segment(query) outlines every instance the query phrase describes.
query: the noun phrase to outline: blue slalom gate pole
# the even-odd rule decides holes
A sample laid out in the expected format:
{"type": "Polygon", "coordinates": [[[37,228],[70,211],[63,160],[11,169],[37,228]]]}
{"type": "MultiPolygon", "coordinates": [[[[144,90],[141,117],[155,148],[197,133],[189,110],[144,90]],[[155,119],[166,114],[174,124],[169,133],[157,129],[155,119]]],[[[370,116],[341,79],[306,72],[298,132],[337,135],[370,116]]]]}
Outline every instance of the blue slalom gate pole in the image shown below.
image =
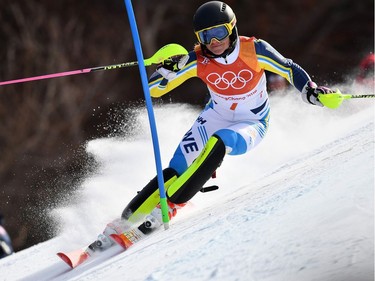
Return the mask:
{"type": "Polygon", "coordinates": [[[126,7],[131,30],[139,68],[143,89],[146,104],[151,132],[157,173],[157,177],[160,196],[160,202],[164,226],[165,230],[169,228],[169,223],[168,208],[164,183],[163,173],[160,152],[159,144],[154,113],[149,89],[148,84],[148,79],[144,63],[144,59],[139,35],[134,13],[132,5],[130,0],[124,0],[126,7]]]}

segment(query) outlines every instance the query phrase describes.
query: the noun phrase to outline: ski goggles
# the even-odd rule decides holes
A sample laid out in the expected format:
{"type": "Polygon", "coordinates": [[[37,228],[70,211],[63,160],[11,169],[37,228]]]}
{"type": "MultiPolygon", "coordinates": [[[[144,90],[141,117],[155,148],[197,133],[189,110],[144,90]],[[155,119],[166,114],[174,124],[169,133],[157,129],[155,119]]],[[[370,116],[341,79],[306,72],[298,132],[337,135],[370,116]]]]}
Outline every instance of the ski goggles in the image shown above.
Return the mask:
{"type": "Polygon", "coordinates": [[[204,29],[200,30],[196,32],[195,33],[200,43],[205,45],[209,45],[213,39],[220,41],[224,40],[224,39],[232,34],[232,31],[236,23],[236,18],[234,17],[232,21],[229,23],[214,26],[204,29]]]}

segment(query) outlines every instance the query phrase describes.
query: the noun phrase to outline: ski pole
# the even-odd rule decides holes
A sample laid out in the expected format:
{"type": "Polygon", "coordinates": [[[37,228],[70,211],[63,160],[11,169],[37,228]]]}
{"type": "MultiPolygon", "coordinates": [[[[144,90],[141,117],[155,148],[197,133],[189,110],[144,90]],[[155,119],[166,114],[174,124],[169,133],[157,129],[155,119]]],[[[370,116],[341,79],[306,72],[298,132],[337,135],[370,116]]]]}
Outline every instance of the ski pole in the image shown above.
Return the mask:
{"type": "Polygon", "coordinates": [[[351,96],[350,98],[375,98],[375,95],[367,94],[353,95],[347,94],[351,96]]]}
{"type": "MultiPolygon", "coordinates": [[[[160,203],[162,215],[163,224],[165,229],[169,229],[169,222],[168,207],[165,188],[164,185],[164,181],[161,158],[160,153],[160,149],[158,140],[156,124],[155,119],[152,103],[151,97],[148,85],[148,81],[145,66],[143,62],[143,57],[142,48],[140,40],[137,26],[133,9],[132,5],[130,0],[124,0],[127,12],[130,25],[136,53],[139,64],[139,72],[140,72],[143,89],[148,115],[152,138],[154,151],[154,155],[157,173],[157,179],[159,191],[160,203]]],[[[181,53],[186,55],[187,53],[181,53]]]]}
{"type": "Polygon", "coordinates": [[[367,94],[358,95],[346,94],[342,94],[338,88],[337,91],[334,93],[323,94],[319,94],[318,97],[319,101],[325,106],[329,108],[334,109],[338,108],[342,103],[345,100],[356,98],[375,98],[375,95],[367,94]]]}
{"type": "MultiPolygon", "coordinates": [[[[132,62],[127,62],[116,64],[111,65],[88,68],[77,70],[56,73],[19,79],[0,82],[0,86],[5,85],[14,84],[32,81],[54,78],[67,76],[80,74],[93,72],[117,69],[128,67],[137,66],[139,61],[134,61],[132,62]]],[[[175,43],[171,43],[159,49],[153,56],[149,58],[144,60],[144,65],[149,66],[153,64],[158,64],[164,61],[173,56],[187,54],[187,50],[183,47],[175,43]]]]}

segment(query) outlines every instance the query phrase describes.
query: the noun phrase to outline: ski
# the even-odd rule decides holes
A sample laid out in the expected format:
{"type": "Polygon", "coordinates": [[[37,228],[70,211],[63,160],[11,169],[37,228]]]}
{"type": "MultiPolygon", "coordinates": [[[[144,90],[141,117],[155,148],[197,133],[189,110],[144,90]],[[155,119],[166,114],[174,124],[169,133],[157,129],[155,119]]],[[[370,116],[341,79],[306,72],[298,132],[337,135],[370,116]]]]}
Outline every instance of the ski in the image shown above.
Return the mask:
{"type": "Polygon", "coordinates": [[[57,255],[60,259],[66,263],[69,267],[73,269],[93,258],[95,256],[117,244],[121,246],[125,250],[127,249],[137,242],[141,240],[155,229],[150,228],[151,224],[148,220],[139,226],[130,229],[123,232],[119,234],[113,234],[109,236],[113,243],[110,246],[102,247],[102,241],[97,240],[92,243],[86,248],[76,250],[69,252],[58,252],[57,255]]]}
{"type": "MultiPolygon", "coordinates": [[[[153,215],[148,215],[143,223],[137,227],[128,224],[122,225],[121,220],[114,223],[115,221],[108,224],[107,227],[111,225],[111,229],[115,230],[116,234],[112,234],[108,236],[101,234],[99,235],[97,240],[92,243],[86,248],[84,248],[65,253],[66,252],[58,252],[57,256],[69,266],[73,269],[91,259],[98,254],[117,244],[121,246],[125,250],[126,250],[160,227],[161,223],[153,215]]],[[[204,193],[216,190],[220,187],[216,185],[202,187],[200,191],[204,193]]]]}
{"type": "MultiPolygon", "coordinates": [[[[69,252],[66,253],[62,252],[58,252],[57,255],[59,257],[68,265],[73,269],[82,264],[90,259],[95,255],[108,249],[115,244],[113,243],[109,245],[111,246],[103,247],[102,245],[102,241],[98,239],[85,248],[83,248],[69,252]]],[[[100,236],[104,237],[105,236],[101,234],[100,236]]]]}
{"type": "Polygon", "coordinates": [[[79,250],[72,251],[67,253],[59,252],[57,254],[63,261],[73,269],[74,268],[75,268],[89,259],[91,256],[87,250],[83,249],[77,249],[79,250]]]}
{"type": "Polygon", "coordinates": [[[153,229],[150,228],[145,226],[148,222],[145,222],[137,228],[132,229],[128,231],[126,231],[120,234],[114,234],[110,235],[110,238],[124,249],[126,250],[141,240],[147,235],[152,232],[153,229]]]}

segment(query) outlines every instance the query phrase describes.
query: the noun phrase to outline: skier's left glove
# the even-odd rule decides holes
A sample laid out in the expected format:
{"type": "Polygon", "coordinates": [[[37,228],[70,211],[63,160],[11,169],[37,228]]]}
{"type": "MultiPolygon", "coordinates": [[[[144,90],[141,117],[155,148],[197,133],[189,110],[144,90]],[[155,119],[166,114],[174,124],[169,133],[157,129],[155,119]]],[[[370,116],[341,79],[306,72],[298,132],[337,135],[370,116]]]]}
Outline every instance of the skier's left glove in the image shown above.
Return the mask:
{"type": "Polygon", "coordinates": [[[165,79],[170,80],[175,78],[177,74],[177,72],[183,68],[186,64],[189,58],[189,55],[177,55],[166,60],[161,64],[157,67],[156,71],[164,77],[165,79]]]}
{"type": "Polygon", "coordinates": [[[308,81],[304,87],[302,91],[302,99],[307,103],[323,107],[323,105],[319,100],[318,98],[319,94],[324,94],[333,93],[334,91],[329,88],[322,86],[317,86],[317,84],[311,81],[308,81]]]}

